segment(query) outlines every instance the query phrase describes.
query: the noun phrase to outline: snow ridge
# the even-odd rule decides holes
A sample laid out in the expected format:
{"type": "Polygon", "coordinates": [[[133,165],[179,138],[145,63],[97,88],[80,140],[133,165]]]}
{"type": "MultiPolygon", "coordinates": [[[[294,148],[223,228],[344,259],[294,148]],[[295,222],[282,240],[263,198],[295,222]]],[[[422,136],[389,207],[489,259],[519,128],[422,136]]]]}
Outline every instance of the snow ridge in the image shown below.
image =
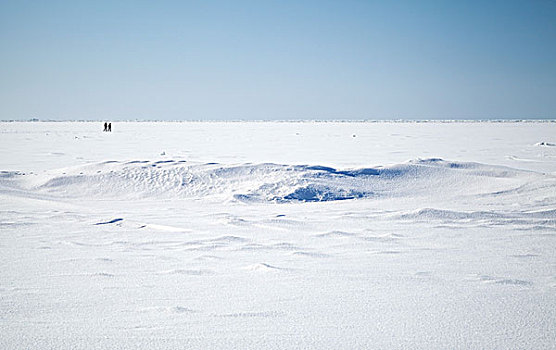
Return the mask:
{"type": "Polygon", "coordinates": [[[319,202],[371,198],[418,197],[436,197],[449,198],[455,196],[498,196],[541,190],[542,186],[534,184],[540,181],[555,181],[550,176],[511,168],[466,162],[451,162],[436,158],[414,160],[395,165],[341,170],[325,166],[265,164],[251,164],[229,165],[213,163],[190,163],[186,161],[160,160],[107,161],[78,167],[55,170],[41,175],[16,172],[3,172],[0,178],[0,184],[5,190],[18,191],[61,198],[77,198],[85,195],[91,198],[106,199],[132,199],[151,198],[176,199],[199,198],[248,202],[319,202]]]}

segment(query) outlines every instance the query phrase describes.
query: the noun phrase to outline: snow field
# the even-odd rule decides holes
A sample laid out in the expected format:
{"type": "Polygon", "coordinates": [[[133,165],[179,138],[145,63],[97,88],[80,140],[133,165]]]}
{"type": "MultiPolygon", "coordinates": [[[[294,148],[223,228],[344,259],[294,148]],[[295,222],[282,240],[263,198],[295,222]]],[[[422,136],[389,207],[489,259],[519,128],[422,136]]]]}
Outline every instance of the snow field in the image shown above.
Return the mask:
{"type": "Polygon", "coordinates": [[[0,277],[0,346],[4,348],[281,348],[474,348],[554,348],[556,311],[556,147],[552,147],[555,123],[426,123],[114,123],[112,135],[99,133],[98,125],[86,123],[2,123],[0,145],[0,242],[2,269],[0,277]]]}

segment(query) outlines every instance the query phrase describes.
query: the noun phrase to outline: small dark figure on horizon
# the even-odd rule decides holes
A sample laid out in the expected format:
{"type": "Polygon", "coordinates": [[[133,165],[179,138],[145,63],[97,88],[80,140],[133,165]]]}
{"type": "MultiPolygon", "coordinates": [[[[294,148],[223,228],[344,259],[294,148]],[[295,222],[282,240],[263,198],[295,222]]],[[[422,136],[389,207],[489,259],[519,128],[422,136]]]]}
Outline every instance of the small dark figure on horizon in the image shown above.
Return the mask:
{"type": "Polygon", "coordinates": [[[111,132],[111,123],[108,123],[108,132],[111,132]]]}
{"type": "Polygon", "coordinates": [[[108,131],[108,125],[106,121],[104,124],[104,131],[103,129],[104,132],[108,131]]]}

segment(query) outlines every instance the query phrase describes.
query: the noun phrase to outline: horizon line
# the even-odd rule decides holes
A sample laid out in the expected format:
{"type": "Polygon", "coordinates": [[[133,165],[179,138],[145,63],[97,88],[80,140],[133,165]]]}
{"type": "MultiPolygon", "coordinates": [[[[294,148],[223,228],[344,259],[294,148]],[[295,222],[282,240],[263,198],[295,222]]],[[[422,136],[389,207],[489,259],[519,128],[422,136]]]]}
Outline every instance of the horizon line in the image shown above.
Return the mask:
{"type": "Polygon", "coordinates": [[[547,118],[497,118],[475,119],[408,119],[401,118],[397,119],[177,119],[173,120],[153,119],[42,119],[38,118],[20,119],[4,119],[0,121],[4,123],[13,122],[106,122],[170,122],[174,123],[187,122],[215,122],[213,123],[224,122],[236,123],[245,122],[270,123],[274,122],[279,123],[301,123],[312,122],[325,123],[329,122],[342,123],[409,123],[438,122],[442,123],[455,122],[464,122],[469,123],[478,122],[506,122],[510,123],[515,122],[556,122],[556,118],[545,117],[547,118]]]}

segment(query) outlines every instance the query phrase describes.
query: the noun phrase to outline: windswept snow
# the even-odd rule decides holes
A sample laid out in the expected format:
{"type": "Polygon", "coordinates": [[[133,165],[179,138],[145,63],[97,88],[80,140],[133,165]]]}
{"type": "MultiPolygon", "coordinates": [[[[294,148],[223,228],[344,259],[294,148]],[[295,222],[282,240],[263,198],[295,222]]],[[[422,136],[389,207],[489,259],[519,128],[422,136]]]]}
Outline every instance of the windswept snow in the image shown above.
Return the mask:
{"type": "Polygon", "coordinates": [[[86,198],[127,200],[132,199],[196,199],[226,201],[232,200],[270,202],[318,202],[365,198],[413,198],[422,197],[453,200],[475,196],[478,201],[494,196],[508,196],[517,191],[521,194],[534,192],[553,185],[554,177],[528,171],[476,163],[450,162],[436,158],[412,160],[402,164],[341,170],[324,166],[261,164],[228,165],[213,163],[202,164],[171,160],[157,161],[111,161],[50,171],[39,175],[16,172],[4,172],[0,178],[0,184],[21,194],[42,195],[46,198],[86,198]]]}
{"type": "Polygon", "coordinates": [[[556,333],[556,147],[552,147],[556,123],[113,123],[113,133],[102,133],[100,123],[0,123],[0,248],[2,268],[0,275],[0,348],[238,348],[554,348],[556,333]]]}

